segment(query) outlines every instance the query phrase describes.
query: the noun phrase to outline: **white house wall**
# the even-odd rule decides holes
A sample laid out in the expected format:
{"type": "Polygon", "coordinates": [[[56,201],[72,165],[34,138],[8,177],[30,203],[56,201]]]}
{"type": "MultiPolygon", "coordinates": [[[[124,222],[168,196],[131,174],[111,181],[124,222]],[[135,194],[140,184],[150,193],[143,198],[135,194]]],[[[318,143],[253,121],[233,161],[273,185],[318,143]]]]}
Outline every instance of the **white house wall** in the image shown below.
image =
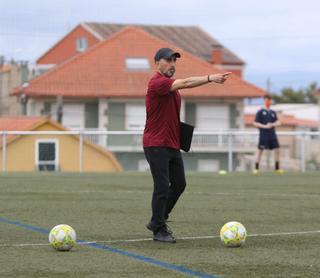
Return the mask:
{"type": "Polygon", "coordinates": [[[99,130],[106,130],[108,126],[108,118],[107,114],[108,108],[108,100],[106,99],[99,99],[99,114],[98,112],[99,118],[99,130]]]}
{"type": "Polygon", "coordinates": [[[44,106],[44,102],[41,100],[29,99],[27,103],[27,115],[30,116],[41,116],[41,112],[42,112],[44,106]]]}
{"type": "Polygon", "coordinates": [[[238,113],[238,117],[236,119],[236,125],[239,129],[243,129],[245,128],[244,117],[244,105],[243,101],[239,101],[238,103],[237,101],[236,108],[238,113]]]}

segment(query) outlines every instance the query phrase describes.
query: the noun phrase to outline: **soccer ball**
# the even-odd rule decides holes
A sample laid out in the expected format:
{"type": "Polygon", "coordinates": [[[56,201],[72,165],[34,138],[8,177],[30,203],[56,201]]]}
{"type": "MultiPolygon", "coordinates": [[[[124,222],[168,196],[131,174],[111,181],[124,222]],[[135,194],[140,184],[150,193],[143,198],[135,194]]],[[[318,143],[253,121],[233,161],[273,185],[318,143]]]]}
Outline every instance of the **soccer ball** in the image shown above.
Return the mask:
{"type": "Polygon", "coordinates": [[[52,228],[52,229],[49,234],[49,242],[52,248],[53,247],[55,250],[60,251],[67,251],[71,250],[74,245],[76,244],[76,235],[75,230],[70,226],[65,224],[61,224],[52,228]]]}
{"type": "Polygon", "coordinates": [[[227,171],[223,170],[221,170],[217,173],[220,175],[226,175],[227,173],[227,171]]]}
{"type": "Polygon", "coordinates": [[[220,234],[221,241],[228,247],[239,247],[245,243],[247,232],[245,228],[241,223],[234,221],[226,223],[221,229],[220,234]]]}

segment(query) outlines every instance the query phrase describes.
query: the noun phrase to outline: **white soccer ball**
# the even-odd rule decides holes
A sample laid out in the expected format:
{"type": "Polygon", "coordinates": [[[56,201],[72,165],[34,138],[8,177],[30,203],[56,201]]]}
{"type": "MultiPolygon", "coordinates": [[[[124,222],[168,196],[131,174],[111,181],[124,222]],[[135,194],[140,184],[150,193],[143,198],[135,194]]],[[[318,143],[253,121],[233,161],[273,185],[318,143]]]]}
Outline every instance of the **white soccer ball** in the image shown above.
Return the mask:
{"type": "Polygon", "coordinates": [[[65,224],[61,224],[52,228],[52,229],[49,234],[49,242],[50,244],[55,250],[60,251],[68,251],[72,249],[72,248],[76,243],[76,233],[74,229],[70,226],[65,224]]]}
{"type": "Polygon", "coordinates": [[[220,233],[220,237],[222,242],[228,247],[239,247],[244,244],[247,236],[247,232],[245,227],[240,223],[235,221],[232,221],[227,223],[221,228],[220,233]]]}

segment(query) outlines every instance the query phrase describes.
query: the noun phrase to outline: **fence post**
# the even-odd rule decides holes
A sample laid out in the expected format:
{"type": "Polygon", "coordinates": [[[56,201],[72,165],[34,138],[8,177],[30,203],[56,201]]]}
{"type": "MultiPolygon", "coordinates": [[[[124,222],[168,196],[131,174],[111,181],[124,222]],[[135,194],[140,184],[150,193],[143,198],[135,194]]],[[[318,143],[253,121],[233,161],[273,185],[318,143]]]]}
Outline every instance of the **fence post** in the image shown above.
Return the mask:
{"type": "Polygon", "coordinates": [[[222,134],[218,134],[218,147],[222,147],[223,145],[223,135],[222,134]]]}
{"type": "Polygon", "coordinates": [[[232,133],[228,133],[228,171],[231,172],[233,171],[233,160],[232,143],[232,133]]]}
{"type": "Polygon", "coordinates": [[[82,173],[83,171],[83,138],[84,136],[82,131],[80,131],[79,134],[79,164],[80,162],[79,167],[79,172],[82,173]]]}
{"type": "Polygon", "coordinates": [[[301,171],[304,172],[306,171],[305,153],[305,136],[304,132],[301,136],[300,147],[301,156],[300,163],[301,171]]]}
{"type": "Polygon", "coordinates": [[[7,135],[5,131],[4,131],[2,135],[2,147],[3,145],[2,150],[2,173],[4,174],[6,171],[6,137],[7,135]]]}

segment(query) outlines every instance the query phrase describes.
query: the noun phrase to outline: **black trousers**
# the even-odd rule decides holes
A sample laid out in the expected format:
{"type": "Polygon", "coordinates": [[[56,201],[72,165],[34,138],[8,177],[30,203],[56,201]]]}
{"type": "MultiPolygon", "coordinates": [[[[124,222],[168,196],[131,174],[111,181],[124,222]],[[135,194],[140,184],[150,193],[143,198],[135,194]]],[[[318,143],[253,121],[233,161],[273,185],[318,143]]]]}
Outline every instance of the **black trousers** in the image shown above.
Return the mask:
{"type": "Polygon", "coordinates": [[[163,147],[148,147],[144,149],[145,156],[150,166],[154,184],[154,187],[152,199],[152,211],[151,224],[157,229],[163,227],[165,224],[165,220],[169,215],[186,186],[186,183],[183,160],[180,151],[171,148],[163,147]]]}

